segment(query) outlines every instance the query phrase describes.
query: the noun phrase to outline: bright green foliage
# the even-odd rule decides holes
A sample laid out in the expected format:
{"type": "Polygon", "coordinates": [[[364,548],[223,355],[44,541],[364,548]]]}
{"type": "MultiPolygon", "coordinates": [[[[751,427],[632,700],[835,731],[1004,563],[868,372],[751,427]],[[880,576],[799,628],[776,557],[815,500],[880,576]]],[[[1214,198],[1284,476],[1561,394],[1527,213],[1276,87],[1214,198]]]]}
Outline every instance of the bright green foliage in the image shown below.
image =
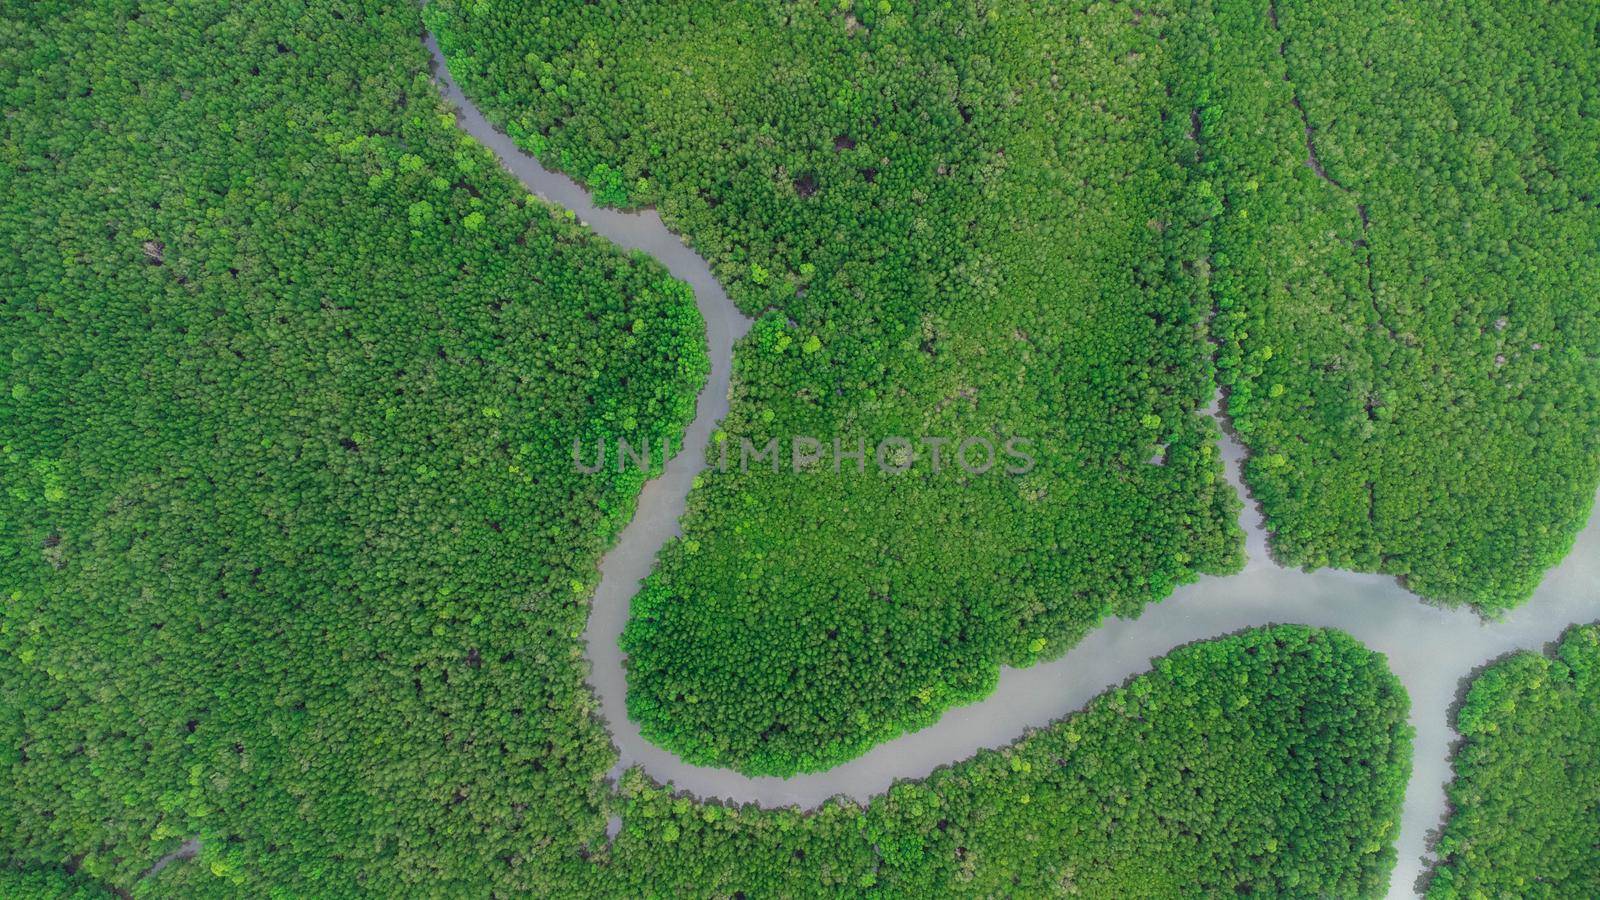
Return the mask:
{"type": "Polygon", "coordinates": [[[1600,5],[1584,0],[1518,5],[1481,0],[1227,1],[1206,26],[1203,4],[1194,9],[1196,71],[1210,72],[1195,92],[1206,163],[1227,211],[1217,222],[1214,283],[1223,348],[1218,362],[1235,425],[1254,455],[1246,476],[1270,519],[1275,553],[1287,563],[1394,573],[1421,595],[1494,613],[1528,598],[1545,568],[1564,556],[1589,512],[1600,467],[1600,45],[1600,5]]]}
{"type": "MultiPolygon", "coordinates": [[[[896,791],[867,810],[837,803],[812,816],[697,804],[630,775],[616,794],[601,779],[616,759],[584,685],[579,641],[598,555],[630,507],[639,478],[576,477],[566,456],[573,437],[674,435],[704,374],[700,323],[684,289],[647,261],[622,256],[534,204],[448,121],[427,78],[411,2],[6,3],[0,29],[0,335],[0,854],[0,896],[94,896],[91,878],[141,897],[549,896],[1054,894],[1149,895],[1207,888],[1347,896],[1380,892],[1406,769],[1405,698],[1378,658],[1338,633],[1279,627],[1184,649],[1079,715],[896,791]],[[148,865],[194,835],[202,854],[140,881],[148,865]],[[616,842],[603,836],[611,813],[625,820],[616,842]]],[[[1135,431],[1152,441],[1146,415],[1176,430],[1165,476],[1130,458],[1103,505],[1193,511],[1192,539],[1232,556],[1215,523],[1227,494],[1190,491],[1213,467],[1187,405],[1204,387],[1182,345],[1153,338],[1192,310],[1176,299],[1166,322],[1117,352],[1172,354],[1174,395],[1145,403],[1120,394],[1127,372],[1100,358],[1102,395],[1129,423],[1078,438],[1106,442],[1076,478],[1093,481],[1135,431]],[[1140,493],[1174,477],[1167,498],[1140,493]]],[[[748,371],[743,430],[767,407],[796,417],[778,376],[855,365],[856,333],[811,317],[803,329],[769,317],[757,345],[782,359],[748,371]]],[[[1023,338],[1049,366],[1085,366],[1098,328],[1048,310],[1023,338]]],[[[980,374],[977,308],[921,334],[980,374]]],[[[994,391],[1015,415],[1081,416],[1034,366],[1037,395],[994,391]]],[[[1066,615],[1037,611],[1014,640],[1031,655],[1059,648],[1066,615]]],[[[1085,509],[1051,510],[1066,530],[1135,526],[1084,495],[1085,509]]],[[[1128,125],[1088,95],[1064,142],[1128,125]]],[[[600,190],[645,196],[646,173],[588,167],[600,190]]],[[[841,278],[819,263],[778,269],[769,251],[765,281],[841,278]]],[[[1132,253],[1103,221],[1073,251],[1132,253]]],[[[871,29],[917,10],[904,0],[853,11],[871,29]]],[[[1097,566],[1141,547],[1106,531],[1097,566]]],[[[1216,213],[1213,193],[1183,185],[1194,218],[1216,213]]],[[[1031,277],[1105,278],[1111,255],[1091,273],[1054,265],[1031,277]]],[[[1095,203],[1156,208],[1159,200],[1103,190],[1095,203]]],[[[1020,263],[965,268],[977,280],[1020,263]]],[[[1023,140],[1006,157],[1045,153],[1023,140]]],[[[899,374],[917,392],[945,387],[899,374]]],[[[955,505],[944,521],[980,512],[955,505]]]]}
{"type": "Polygon", "coordinates": [[[1090,896],[1118,897],[1240,893],[1348,897],[1382,894],[1395,857],[1391,846],[1411,762],[1406,694],[1378,656],[1342,633],[1283,626],[1182,648],[1156,664],[1155,671],[1097,699],[1085,713],[1042,730],[1014,747],[939,772],[924,785],[903,785],[873,808],[867,831],[885,852],[885,879],[908,896],[937,896],[951,886],[978,897],[1014,893],[1035,896],[1072,886],[1090,896]]]}
{"type": "Polygon", "coordinates": [[[69,874],[61,869],[38,867],[20,867],[0,864],[0,896],[9,900],[113,900],[115,894],[77,873],[69,874]]]}
{"type": "Polygon", "coordinates": [[[1464,739],[1455,756],[1455,779],[1447,789],[1453,812],[1438,845],[1440,861],[1428,886],[1429,898],[1557,897],[1590,898],[1600,896],[1600,625],[1570,629],[1554,658],[1530,651],[1516,654],[1489,667],[1475,679],[1458,714],[1456,727],[1464,739]]]}
{"type": "Polygon", "coordinates": [[[569,857],[605,836],[597,781],[615,760],[576,653],[598,555],[630,509],[640,476],[579,476],[569,458],[574,437],[675,435],[688,420],[706,367],[703,324],[686,289],[644,257],[626,257],[534,202],[453,124],[428,77],[412,5],[190,2],[175,5],[10,3],[0,27],[0,295],[0,697],[0,845],[17,859],[57,864],[79,857],[83,873],[122,886],[188,835],[202,838],[202,858],[159,875],[190,869],[239,896],[331,897],[359,883],[374,896],[408,896],[423,882],[443,894],[483,897],[486,878],[522,892],[548,893],[550,869],[535,863],[508,871],[507,857],[569,857]]]}
{"type": "Polygon", "coordinates": [[[1186,647],[1157,662],[1155,670],[1097,698],[1086,711],[1047,726],[1012,746],[941,770],[923,782],[902,782],[863,811],[848,803],[830,804],[815,816],[696,804],[633,778],[623,785],[625,829],[600,862],[598,893],[621,896],[861,896],[872,886],[879,896],[912,898],[1075,895],[1108,898],[1223,895],[1360,897],[1384,894],[1411,755],[1406,696],[1381,659],[1342,633],[1279,626],[1186,647]]]}
{"type": "Polygon", "coordinates": [[[484,5],[435,0],[427,15],[466,90],[527,147],[610,195],[611,178],[693,240],[746,311],[765,314],[736,359],[735,405],[723,425],[732,472],[709,475],[690,501],[686,543],[668,547],[628,629],[630,711],[650,738],[693,761],[767,774],[824,768],[991,691],[1000,663],[1026,664],[1062,652],[1108,614],[1130,615],[1202,572],[1228,572],[1240,561],[1235,498],[1222,479],[1211,420],[1195,412],[1211,399],[1205,220],[1220,210],[1208,185],[1191,180],[1188,112],[1165,89],[1186,63],[1169,52],[1174,4],[1059,3],[1044,15],[1035,4],[938,2],[840,7],[782,2],[500,2],[484,5]],[[885,437],[1031,439],[1037,465],[1027,476],[965,475],[950,444],[936,473],[930,446],[906,475],[881,475],[871,449],[885,437]],[[740,470],[741,440],[787,452],[793,434],[819,438],[829,455],[811,472],[740,470]],[[835,437],[847,451],[867,444],[867,474],[832,456],[835,437]]]}

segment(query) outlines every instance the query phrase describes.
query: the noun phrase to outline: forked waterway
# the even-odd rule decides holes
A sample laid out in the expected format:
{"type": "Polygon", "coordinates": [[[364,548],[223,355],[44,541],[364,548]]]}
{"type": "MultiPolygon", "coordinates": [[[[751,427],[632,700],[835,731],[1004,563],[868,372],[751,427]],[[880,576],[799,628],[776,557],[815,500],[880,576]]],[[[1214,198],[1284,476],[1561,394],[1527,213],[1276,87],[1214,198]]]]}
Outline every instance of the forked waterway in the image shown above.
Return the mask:
{"type": "MultiPolygon", "coordinates": [[[[1448,715],[1462,681],[1473,669],[1513,650],[1540,649],[1571,625],[1600,619],[1600,522],[1593,517],[1564,563],[1550,572],[1532,600],[1499,621],[1487,624],[1471,612],[1427,606],[1390,577],[1326,570],[1310,573],[1276,566],[1267,554],[1266,531],[1252,503],[1243,518],[1249,561],[1242,574],[1185,585],[1135,619],[1109,619],[1060,659],[1023,669],[1003,668],[997,689],[983,701],[947,711],[934,725],[879,745],[858,758],[823,772],[786,778],[748,777],[726,769],[693,766],[645,740],[626,713],[624,660],[617,643],[633,596],[665,542],[680,533],[679,519],[713,427],[728,412],[732,351],[750,323],[728,299],[705,261],[668,230],[654,211],[627,213],[595,207],[585,189],[564,175],[547,170],[486,121],[449,76],[444,59],[431,34],[425,37],[443,96],[456,106],[460,126],[492,151],[530,192],[572,211],[590,228],[622,247],[647,253],[691,287],[707,326],[711,369],[681,451],[640,494],[636,513],[599,565],[601,575],[585,635],[593,688],[620,755],[619,769],[639,765],[653,778],[700,797],[810,808],[840,794],[864,801],[900,779],[915,779],[985,748],[1003,747],[1027,732],[1073,712],[1102,691],[1148,669],[1152,660],[1182,645],[1251,627],[1285,622],[1342,629],[1384,655],[1411,697],[1411,722],[1416,730],[1413,774],[1406,795],[1390,896],[1411,896],[1423,870],[1429,833],[1443,822],[1452,730],[1448,715]]],[[[1243,449],[1228,435],[1222,443],[1229,481],[1246,497],[1240,474],[1243,449]]]]}

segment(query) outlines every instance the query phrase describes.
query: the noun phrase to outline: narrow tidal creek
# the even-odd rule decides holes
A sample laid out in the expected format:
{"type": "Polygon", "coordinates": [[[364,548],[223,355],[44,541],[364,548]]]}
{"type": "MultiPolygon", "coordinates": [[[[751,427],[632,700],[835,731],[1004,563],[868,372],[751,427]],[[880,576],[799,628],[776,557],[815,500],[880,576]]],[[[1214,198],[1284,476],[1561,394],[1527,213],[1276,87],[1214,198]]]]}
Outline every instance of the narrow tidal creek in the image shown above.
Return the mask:
{"type": "MultiPolygon", "coordinates": [[[[1429,833],[1444,823],[1450,747],[1456,736],[1448,717],[1463,679],[1475,668],[1513,650],[1540,650],[1571,625],[1600,620],[1600,517],[1593,517],[1564,563],[1549,572],[1533,599],[1495,623],[1486,623],[1466,609],[1448,610],[1424,604],[1390,577],[1325,570],[1309,573],[1277,566],[1267,553],[1266,530],[1252,503],[1243,516],[1249,561],[1242,574],[1185,585],[1135,619],[1109,619],[1058,660],[1023,669],[1003,668],[996,691],[981,702],[949,710],[932,726],[885,743],[828,771],[785,778],[744,776],[730,770],[690,765],[643,739],[626,713],[624,660],[618,644],[632,598],[665,542],[680,534],[679,520],[715,424],[728,413],[733,347],[751,326],[714,279],[708,263],[668,230],[654,210],[628,213],[595,207],[586,189],[565,175],[549,171],[490,124],[455,84],[433,35],[423,38],[434,59],[436,81],[463,129],[491,150],[529,192],[574,212],[581,222],[621,247],[646,253],[691,287],[707,327],[711,369],[681,451],[642,491],[634,517],[604,557],[585,635],[593,689],[620,755],[619,770],[638,765],[654,778],[701,797],[810,808],[840,794],[864,801],[901,779],[916,779],[985,748],[996,748],[1079,709],[1096,694],[1150,668],[1150,661],[1182,645],[1257,626],[1289,623],[1342,629],[1384,655],[1410,695],[1416,747],[1389,896],[1410,897],[1424,868],[1429,833]]],[[[1221,446],[1231,484],[1248,499],[1240,474],[1244,451],[1225,427],[1221,446]]]]}

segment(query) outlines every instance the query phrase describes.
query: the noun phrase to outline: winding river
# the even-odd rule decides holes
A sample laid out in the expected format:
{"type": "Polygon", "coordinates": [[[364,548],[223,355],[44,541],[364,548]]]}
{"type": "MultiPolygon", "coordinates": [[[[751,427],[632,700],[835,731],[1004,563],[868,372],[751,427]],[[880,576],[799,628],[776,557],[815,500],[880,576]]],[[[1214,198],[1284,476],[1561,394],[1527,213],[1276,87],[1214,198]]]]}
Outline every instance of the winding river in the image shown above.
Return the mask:
{"type": "MultiPolygon", "coordinates": [[[[996,691],[981,702],[949,710],[932,726],[885,743],[825,772],[786,778],[744,776],[730,770],[690,765],[644,740],[625,712],[626,676],[618,643],[632,597],[665,542],[680,533],[679,519],[714,425],[727,413],[733,346],[750,326],[717,283],[707,263],[667,229],[655,211],[628,213],[595,207],[584,188],[560,173],[548,171],[489,123],[456,86],[432,34],[425,36],[443,97],[455,106],[461,127],[495,153],[530,192],[574,212],[580,221],[621,247],[649,254],[691,287],[707,327],[711,369],[681,451],[641,492],[636,513],[599,565],[601,576],[585,634],[592,686],[621,757],[617,771],[638,765],[654,778],[700,797],[811,808],[838,794],[865,801],[900,779],[915,779],[985,748],[1001,747],[1038,727],[1078,710],[1092,697],[1149,667],[1152,660],[1181,645],[1275,622],[1340,628],[1385,656],[1411,697],[1411,722],[1416,731],[1413,775],[1406,794],[1390,897],[1410,897],[1427,866],[1428,836],[1444,821],[1452,730],[1448,715],[1462,681],[1474,668],[1514,650],[1540,649],[1572,624],[1600,620],[1600,517],[1592,519],[1563,564],[1549,572],[1532,600],[1497,622],[1487,624],[1470,612],[1425,605],[1390,577],[1325,570],[1310,573],[1276,566],[1268,556],[1264,524],[1252,503],[1243,515],[1249,561],[1242,574],[1188,584],[1134,619],[1109,619],[1061,658],[1024,669],[1004,668],[996,691]]],[[[1245,452],[1225,427],[1222,445],[1229,481],[1246,497],[1240,471],[1245,452]]]]}

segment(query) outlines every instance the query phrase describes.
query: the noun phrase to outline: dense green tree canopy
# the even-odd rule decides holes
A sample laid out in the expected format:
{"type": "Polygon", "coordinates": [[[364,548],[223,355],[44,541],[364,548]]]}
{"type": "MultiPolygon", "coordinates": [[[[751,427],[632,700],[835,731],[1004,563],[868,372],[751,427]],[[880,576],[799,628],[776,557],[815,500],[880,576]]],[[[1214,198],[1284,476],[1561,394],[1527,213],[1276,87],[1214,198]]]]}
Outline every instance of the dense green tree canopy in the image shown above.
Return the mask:
{"type": "Polygon", "coordinates": [[[1215,391],[1205,337],[1207,218],[1217,212],[1208,185],[1193,180],[1188,111],[1167,89],[1184,62],[1171,52],[1172,4],[1156,3],[1138,15],[1115,3],[1065,2],[1046,15],[1019,3],[818,4],[779,2],[436,2],[427,16],[465,89],[522,144],[622,203],[658,203],[666,222],[690,236],[746,311],[763,316],[736,359],[736,392],[721,446],[734,448],[809,435],[829,446],[824,463],[798,475],[787,466],[710,474],[692,498],[685,541],[667,550],[623,640],[629,654],[630,710],[650,737],[693,761],[773,774],[825,767],[991,691],[1001,662],[1022,665],[1062,652],[1108,614],[1130,615],[1201,572],[1229,572],[1240,560],[1235,498],[1221,478],[1212,422],[1198,413],[1215,391]],[[889,437],[951,439],[936,470],[931,444],[905,475],[834,466],[833,441],[872,448],[889,437]],[[1031,440],[1037,465],[1025,476],[969,475],[953,459],[964,439],[1031,440]]]}
{"type": "Polygon", "coordinates": [[[1238,552],[1208,426],[1193,414],[1213,391],[1207,337],[1216,338],[1229,411],[1253,455],[1247,470],[1284,562],[1397,573],[1420,595],[1496,612],[1525,599],[1586,518],[1600,467],[1600,246],[1594,4],[1548,4],[1526,16],[1475,4],[1367,2],[1335,12],[1300,0],[1217,0],[1199,5],[1063,3],[1048,14],[1014,3],[567,2],[436,2],[428,15],[466,88],[525,146],[620,204],[654,204],[706,254],[741,305],[763,317],[739,356],[735,403],[716,453],[798,434],[871,445],[884,436],[1023,436],[1038,444],[1039,466],[1020,479],[935,471],[928,449],[906,475],[838,475],[830,458],[805,475],[756,469],[708,476],[692,499],[686,542],[668,548],[623,640],[630,657],[630,711],[651,738],[694,761],[774,774],[825,767],[991,690],[998,662],[1022,665],[1062,651],[1107,614],[1131,614],[1198,572],[1229,570],[1238,552]]]}
{"type": "MultiPolygon", "coordinates": [[[[1410,755],[1405,697],[1379,657],[1338,632],[1273,627],[1182,649],[1079,714],[861,806],[833,802],[814,814],[699,803],[630,772],[615,789],[603,777],[617,760],[585,686],[580,641],[599,554],[629,512],[641,477],[578,477],[566,456],[572,437],[676,435],[705,372],[700,322],[685,288],[530,199],[453,125],[428,79],[415,5],[377,0],[101,0],[0,6],[0,606],[0,896],[97,896],[103,885],[139,896],[865,896],[1252,893],[1351,896],[1382,894],[1410,755]],[[140,876],[190,836],[201,855],[140,876]]],[[[1212,387],[1204,340],[1210,272],[1271,283],[1237,255],[1252,220],[1335,222],[1350,209],[1299,204],[1295,112],[1263,5],[1068,5],[1052,20],[1021,4],[915,4],[563,5],[562,14],[637,25],[637,34],[566,30],[526,20],[495,40],[551,42],[548,56],[486,54],[464,74],[512,128],[617,203],[656,202],[706,250],[747,310],[767,313],[743,353],[729,440],[807,429],[821,437],[978,432],[1056,440],[1028,478],[967,483],[920,468],[898,480],[711,476],[697,496],[688,539],[670,547],[631,636],[645,707],[659,727],[700,720],[736,736],[745,725],[682,706],[665,653],[699,649],[710,700],[813,724],[794,738],[701,748],[754,769],[818,765],[984,691],[994,664],[1056,653],[1108,612],[1132,612],[1198,571],[1236,563],[1230,492],[1217,484],[1211,426],[1193,413],[1212,387]],[[854,692],[783,707],[715,679],[754,648],[854,692]],[[658,73],[617,72],[620,41],[658,73]],[[844,699],[869,712],[829,734],[844,699]],[[699,124],[640,128],[657,109],[699,124]]],[[[1558,746],[1572,746],[1595,716],[1563,687],[1515,708],[1484,699],[1462,761],[1516,710],[1548,710],[1558,746]]],[[[1585,423],[1533,381],[1525,404],[1568,435],[1536,444],[1577,485],[1585,423]]],[[[1224,335],[1237,400],[1274,360],[1230,311],[1224,335]]],[[[460,59],[499,6],[437,10],[460,59]]],[[[1582,356],[1590,322],[1552,291],[1548,315],[1582,356]]],[[[1568,520],[1552,505],[1549,522],[1527,517],[1534,555],[1559,551],[1568,520]]],[[[1546,749],[1515,764],[1548,787],[1565,758],[1546,749]]],[[[1283,295],[1239,288],[1236,309],[1292,310],[1283,295]]],[[[1548,855],[1579,877],[1580,823],[1548,855]]],[[[1446,839],[1450,878],[1469,878],[1471,841],[1446,839]]],[[[1581,38],[1582,18],[1533,51],[1556,57],[1581,38]]],[[[1330,248],[1306,270],[1365,279],[1330,248]]],[[[1538,373],[1581,393],[1585,376],[1555,363],[1538,373]]],[[[1589,271],[1553,247],[1555,280],[1589,271]]],[[[1256,238],[1287,249],[1296,233],[1281,223],[1256,238]]],[[[1563,651],[1575,685],[1586,654],[1563,651]]],[[[1349,402],[1331,381],[1316,404],[1349,402]]]]}
{"type": "Polygon", "coordinates": [[[415,7],[382,3],[13,3],[0,29],[0,327],[6,335],[0,365],[0,590],[0,847],[123,885],[187,836],[203,838],[201,868],[222,880],[319,897],[356,883],[393,897],[420,883],[468,895],[514,854],[572,854],[604,836],[595,784],[615,758],[589,695],[573,637],[584,628],[597,555],[629,512],[640,477],[579,476],[568,459],[573,436],[675,434],[688,420],[705,369],[704,326],[686,289],[648,259],[624,256],[526,194],[454,126],[427,74],[415,7]]]}
{"type": "Polygon", "coordinates": [[[1545,569],[1565,555],[1591,508],[1600,467],[1600,161],[1600,5],[1582,0],[1520,5],[1474,0],[1364,0],[1335,4],[1296,0],[1233,0],[1208,4],[1215,15],[1205,33],[1212,74],[1197,99],[1208,171],[1228,212],[1216,222],[1214,262],[1221,372],[1235,426],[1252,453],[1246,477],[1268,514],[1274,552],[1288,563],[1393,573],[1426,597],[1498,613],[1528,598],[1545,569]]]}
{"type": "Polygon", "coordinates": [[[1447,791],[1454,810],[1437,847],[1440,860],[1427,889],[1429,898],[1530,897],[1600,897],[1600,626],[1590,625],[1569,630],[1553,657],[1533,652],[1519,653],[1493,664],[1474,679],[1456,718],[1463,741],[1455,755],[1455,779],[1447,791]]]}
{"type": "Polygon", "coordinates": [[[1182,648],[1157,662],[1154,671],[1097,698],[1085,711],[1039,730],[1010,747],[938,771],[925,781],[900,783],[865,809],[833,803],[813,817],[697,804],[634,778],[623,783],[625,827],[598,867],[595,893],[628,896],[874,896],[911,898],[1075,895],[1106,898],[1234,895],[1362,897],[1385,894],[1410,758],[1406,697],[1380,657],[1338,632],[1280,626],[1182,648]]]}
{"type": "Polygon", "coordinates": [[[113,900],[115,893],[79,874],[70,874],[61,869],[44,867],[22,867],[0,864],[0,896],[12,900],[113,900]]]}

